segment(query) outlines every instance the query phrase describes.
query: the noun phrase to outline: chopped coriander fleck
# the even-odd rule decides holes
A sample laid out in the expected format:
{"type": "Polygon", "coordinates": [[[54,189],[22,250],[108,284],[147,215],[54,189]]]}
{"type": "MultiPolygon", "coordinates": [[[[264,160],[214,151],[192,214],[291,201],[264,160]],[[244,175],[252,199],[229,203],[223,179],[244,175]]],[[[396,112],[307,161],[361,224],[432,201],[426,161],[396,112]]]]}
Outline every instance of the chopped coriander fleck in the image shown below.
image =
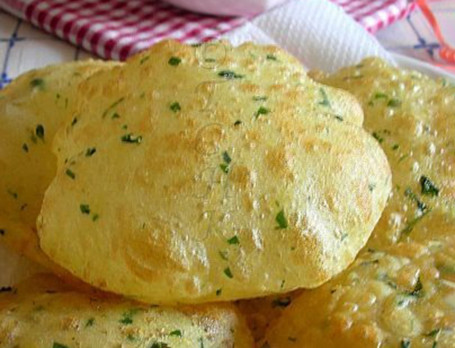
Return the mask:
{"type": "Polygon", "coordinates": [[[124,135],[121,137],[121,141],[127,143],[133,143],[140,144],[142,141],[142,136],[136,136],[131,133],[124,135]]]}
{"type": "Polygon", "coordinates": [[[69,347],[65,345],[57,342],[54,342],[52,348],[67,348],[69,347]]]}
{"type": "Polygon", "coordinates": [[[70,169],[67,169],[65,173],[67,176],[74,180],[76,178],[76,174],[70,169]]]}
{"type": "Polygon", "coordinates": [[[168,61],[168,64],[172,66],[177,66],[181,63],[181,59],[177,57],[173,57],[175,56],[171,57],[168,61]]]}
{"type": "Polygon", "coordinates": [[[336,115],[334,116],[336,120],[337,119],[339,121],[344,121],[344,118],[343,117],[339,115],[336,115]]]}
{"type": "Polygon", "coordinates": [[[141,57],[140,63],[141,65],[147,61],[150,57],[148,54],[147,56],[146,56],[142,58],[141,57]]]}
{"type": "Polygon", "coordinates": [[[372,183],[373,184],[369,184],[368,187],[370,192],[373,192],[376,186],[376,184],[372,183]]]}
{"type": "Polygon", "coordinates": [[[176,112],[181,111],[181,107],[179,103],[177,102],[173,102],[170,106],[170,110],[173,110],[171,111],[176,112]]]}
{"type": "Polygon", "coordinates": [[[223,164],[220,164],[220,169],[226,174],[230,173],[229,172],[229,165],[225,163],[221,163],[223,164]]]}
{"type": "Polygon", "coordinates": [[[3,235],[1,236],[5,235],[6,231],[4,229],[0,229],[0,235],[3,235]]]}
{"type": "Polygon", "coordinates": [[[426,210],[426,211],[421,214],[421,215],[416,217],[408,222],[407,226],[401,230],[401,235],[409,235],[412,231],[417,223],[425,217],[431,210],[426,210]]]}
{"type": "Polygon", "coordinates": [[[372,135],[380,144],[384,141],[384,137],[383,139],[377,132],[373,132],[372,135]]]}
{"type": "Polygon", "coordinates": [[[422,285],[420,277],[419,277],[416,282],[414,289],[408,293],[408,295],[416,297],[422,297],[423,295],[423,285],[422,285]]]}
{"type": "Polygon", "coordinates": [[[219,251],[219,253],[220,257],[224,260],[228,260],[228,255],[226,251],[219,251]]]}
{"type": "Polygon", "coordinates": [[[90,157],[94,154],[96,153],[96,148],[88,148],[86,151],[85,155],[86,157],[90,157]]]}
{"type": "Polygon", "coordinates": [[[373,98],[376,99],[386,99],[388,98],[387,94],[379,92],[375,93],[375,94],[373,98]]]}
{"type": "Polygon", "coordinates": [[[283,289],[285,284],[285,280],[282,280],[281,284],[280,285],[280,289],[283,289]]]}
{"type": "Polygon", "coordinates": [[[277,57],[276,56],[271,54],[267,54],[266,57],[267,60],[270,60],[277,61],[277,57]]]}
{"type": "Polygon", "coordinates": [[[288,339],[290,342],[294,342],[294,344],[297,340],[297,338],[295,337],[290,337],[292,336],[288,337],[288,339]]]}
{"type": "Polygon", "coordinates": [[[22,146],[22,148],[24,152],[28,152],[29,150],[28,146],[25,142],[22,146]]]}
{"type": "Polygon", "coordinates": [[[86,323],[85,326],[86,327],[90,327],[94,325],[95,319],[93,318],[89,318],[86,323]]]}
{"type": "Polygon", "coordinates": [[[406,197],[408,197],[417,204],[417,207],[419,211],[424,212],[427,208],[426,204],[420,200],[414,192],[408,187],[406,189],[404,193],[406,197]]]}
{"type": "Polygon", "coordinates": [[[420,179],[421,189],[422,194],[432,196],[438,196],[440,190],[436,186],[429,178],[425,176],[421,176],[420,179]]]}
{"type": "Polygon", "coordinates": [[[136,339],[136,337],[134,335],[130,334],[127,335],[127,340],[130,341],[135,341],[136,339]]]}
{"type": "Polygon", "coordinates": [[[30,81],[30,85],[32,88],[36,88],[37,87],[41,89],[44,87],[44,80],[41,78],[35,78],[30,81]]]}
{"type": "Polygon", "coordinates": [[[173,336],[182,337],[182,333],[181,330],[176,330],[172,331],[168,334],[171,336],[173,336]]]}
{"type": "Polygon", "coordinates": [[[122,318],[118,321],[123,324],[128,325],[133,323],[133,318],[132,318],[138,311],[138,309],[134,308],[127,312],[123,313],[122,318]]]}
{"type": "Polygon", "coordinates": [[[229,278],[233,278],[233,275],[229,267],[228,267],[224,269],[224,274],[229,278]]]}
{"type": "Polygon", "coordinates": [[[153,342],[150,347],[151,348],[170,348],[170,347],[167,343],[163,342],[153,342]]]}
{"type": "Polygon", "coordinates": [[[267,108],[262,106],[261,105],[257,111],[256,110],[255,117],[257,118],[261,115],[265,115],[269,113],[271,111],[267,108]]]}
{"type": "Polygon", "coordinates": [[[284,229],[288,227],[288,222],[285,216],[284,210],[283,209],[277,214],[275,219],[278,224],[278,228],[280,229],[284,229]]]}
{"type": "Polygon", "coordinates": [[[245,75],[238,74],[232,71],[228,70],[223,70],[218,73],[218,76],[229,80],[234,79],[239,79],[245,77],[245,75]]]}
{"type": "Polygon", "coordinates": [[[265,101],[267,100],[267,96],[253,96],[253,100],[256,101],[265,101]]]}
{"type": "Polygon", "coordinates": [[[411,344],[411,342],[409,341],[410,340],[405,339],[401,340],[400,347],[401,348],[410,348],[411,344]]]}
{"type": "Polygon", "coordinates": [[[216,292],[216,296],[220,296],[222,292],[222,291],[221,287],[220,289],[217,289],[216,292]]]}
{"type": "Polygon", "coordinates": [[[392,148],[392,150],[397,150],[399,148],[399,144],[394,144],[392,148]]]}
{"type": "Polygon", "coordinates": [[[111,119],[119,119],[120,117],[120,115],[116,112],[114,112],[111,117],[111,119]]]}
{"type": "Polygon", "coordinates": [[[8,188],[7,192],[9,195],[15,199],[19,198],[18,197],[18,193],[9,189],[8,188]]]}
{"type": "Polygon", "coordinates": [[[440,328],[436,328],[438,329],[435,329],[425,334],[424,335],[428,337],[434,337],[438,335],[442,330],[440,328]]]}
{"type": "Polygon", "coordinates": [[[95,213],[92,217],[92,221],[95,222],[99,219],[99,214],[97,214],[95,213]]]}
{"type": "Polygon", "coordinates": [[[214,58],[205,58],[204,61],[207,62],[211,63],[216,62],[216,59],[214,58]]]}
{"type": "Polygon", "coordinates": [[[320,93],[322,96],[322,101],[319,102],[319,104],[330,108],[331,104],[329,100],[326,92],[324,88],[320,88],[320,93]]]}
{"type": "Polygon", "coordinates": [[[228,244],[232,245],[241,243],[239,241],[239,240],[237,236],[232,236],[234,237],[230,238],[227,240],[228,244]]]}
{"type": "Polygon", "coordinates": [[[90,208],[88,204],[80,204],[80,210],[82,213],[87,215],[90,214],[90,208]]]}
{"type": "Polygon", "coordinates": [[[398,107],[403,103],[398,99],[390,99],[388,103],[387,104],[388,107],[398,107]]]}
{"type": "Polygon", "coordinates": [[[35,132],[36,136],[41,139],[43,140],[44,139],[44,135],[45,133],[43,125],[39,124],[36,127],[35,132]]]}
{"type": "Polygon", "coordinates": [[[71,126],[73,126],[78,122],[78,118],[76,117],[74,117],[71,123],[71,126]]]}
{"type": "Polygon", "coordinates": [[[242,124],[242,121],[238,120],[234,123],[234,126],[238,126],[238,125],[242,124]]]}
{"type": "Polygon", "coordinates": [[[222,155],[223,159],[226,164],[230,164],[232,160],[227,151],[224,151],[222,155]]]}
{"type": "Polygon", "coordinates": [[[111,111],[117,106],[125,100],[125,97],[122,97],[120,98],[114,102],[103,112],[102,117],[103,118],[105,118],[110,111],[111,111]]]}
{"type": "Polygon", "coordinates": [[[291,299],[288,295],[287,297],[280,298],[280,297],[277,298],[272,301],[272,307],[286,307],[290,305],[291,303],[291,299]]]}
{"type": "Polygon", "coordinates": [[[122,129],[127,130],[128,128],[128,126],[126,124],[122,126],[122,129]]]}

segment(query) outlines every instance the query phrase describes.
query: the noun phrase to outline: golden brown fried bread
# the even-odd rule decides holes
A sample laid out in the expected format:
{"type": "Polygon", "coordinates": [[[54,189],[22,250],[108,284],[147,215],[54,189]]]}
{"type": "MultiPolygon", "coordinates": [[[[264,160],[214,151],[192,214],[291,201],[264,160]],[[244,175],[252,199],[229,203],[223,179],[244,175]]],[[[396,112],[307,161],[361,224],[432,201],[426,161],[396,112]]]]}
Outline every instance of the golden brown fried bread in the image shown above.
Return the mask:
{"type": "Polygon", "coordinates": [[[109,297],[101,294],[76,292],[64,285],[55,277],[48,275],[36,276],[14,288],[4,288],[0,298],[0,347],[59,348],[68,347],[142,347],[146,348],[183,347],[229,347],[252,348],[251,336],[243,320],[231,305],[218,304],[196,307],[168,308],[141,304],[115,297],[109,297]]]}
{"type": "Polygon", "coordinates": [[[455,216],[455,88],[442,81],[435,81],[419,73],[390,67],[378,58],[368,58],[356,66],[343,69],[331,76],[319,78],[323,83],[345,89],[355,95],[362,104],[365,114],[365,128],[378,140],[385,152],[391,165],[393,174],[393,194],[368,245],[374,247],[391,244],[417,234],[421,221],[434,212],[443,211],[455,216]]]}
{"type": "Polygon", "coordinates": [[[455,347],[455,220],[446,221],[444,217],[428,216],[429,223],[426,227],[433,233],[434,239],[418,242],[411,241],[398,243],[382,250],[369,249],[363,252],[349,269],[320,288],[304,292],[288,306],[274,327],[268,332],[266,339],[269,348],[303,347],[351,348],[386,347],[455,347]]]}
{"type": "Polygon", "coordinates": [[[169,41],[155,46],[148,51],[129,60],[125,65],[97,75],[79,88],[76,109],[78,116],[59,132],[54,145],[59,161],[58,174],[46,193],[39,223],[41,247],[54,261],[85,281],[96,287],[152,303],[194,303],[245,298],[288,291],[300,287],[315,287],[326,281],[346,267],[365,243],[385,204],[389,192],[391,179],[387,161],[377,142],[360,127],[333,113],[330,91],[311,81],[293,59],[277,48],[246,44],[236,48],[228,47],[225,55],[209,69],[201,62],[196,48],[169,41]]]}
{"type": "Polygon", "coordinates": [[[36,219],[40,210],[44,193],[56,172],[56,159],[51,150],[53,136],[62,123],[74,100],[74,90],[79,83],[96,72],[118,64],[93,61],[87,61],[51,66],[26,73],[0,91],[0,235],[0,243],[4,244],[40,263],[55,270],[57,269],[40,250],[36,232],[36,219]]]}

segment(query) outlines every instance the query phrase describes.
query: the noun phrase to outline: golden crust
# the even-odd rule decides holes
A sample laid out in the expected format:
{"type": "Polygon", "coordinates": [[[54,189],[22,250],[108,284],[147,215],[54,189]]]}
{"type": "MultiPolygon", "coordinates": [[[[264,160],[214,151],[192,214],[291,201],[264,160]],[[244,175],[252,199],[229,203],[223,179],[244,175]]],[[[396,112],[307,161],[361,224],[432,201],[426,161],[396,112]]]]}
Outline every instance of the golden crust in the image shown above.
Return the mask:
{"type": "Polygon", "coordinates": [[[235,49],[224,43],[226,54],[202,62],[199,56],[205,46],[196,48],[169,41],[157,45],[107,73],[100,73],[79,87],[75,111],[79,116],[75,124],[70,121],[56,136],[54,146],[59,162],[58,174],[46,193],[39,221],[40,245],[51,259],[94,286],[152,303],[194,303],[252,297],[287,291],[300,287],[315,287],[326,281],[346,267],[365,243],[385,204],[390,188],[390,174],[388,164],[376,141],[360,128],[361,118],[354,111],[359,109],[346,101],[345,94],[312,82],[293,58],[274,47],[264,47],[246,44],[235,49]],[[87,150],[96,148],[96,153],[87,156],[87,150]]]}
{"type": "Polygon", "coordinates": [[[453,135],[455,131],[454,109],[455,105],[454,88],[411,71],[402,71],[388,66],[378,59],[367,59],[357,66],[344,69],[330,77],[318,77],[322,82],[346,89],[358,97],[365,109],[365,127],[374,134],[389,158],[393,174],[394,190],[383,215],[365,249],[351,266],[339,276],[316,290],[302,292],[285,311],[277,323],[266,335],[270,347],[401,347],[455,347],[455,296],[454,257],[455,247],[454,190],[455,178],[453,167],[455,163],[453,135]],[[349,76],[363,76],[354,80],[349,76]]]}
{"type": "Polygon", "coordinates": [[[232,305],[220,304],[192,307],[170,308],[146,305],[100,293],[88,293],[76,292],[51,275],[38,275],[0,295],[0,347],[26,347],[37,348],[60,347],[188,347],[231,347],[248,348],[252,346],[250,334],[243,320],[232,305]]]}
{"type": "Polygon", "coordinates": [[[117,64],[92,61],[69,63],[31,71],[14,80],[10,85],[0,91],[0,165],[0,231],[0,242],[39,263],[60,273],[66,273],[49,260],[47,256],[40,250],[36,230],[36,219],[40,210],[44,193],[56,172],[56,159],[51,149],[52,139],[57,129],[62,123],[72,103],[72,91],[80,82],[96,72],[117,64]]]}

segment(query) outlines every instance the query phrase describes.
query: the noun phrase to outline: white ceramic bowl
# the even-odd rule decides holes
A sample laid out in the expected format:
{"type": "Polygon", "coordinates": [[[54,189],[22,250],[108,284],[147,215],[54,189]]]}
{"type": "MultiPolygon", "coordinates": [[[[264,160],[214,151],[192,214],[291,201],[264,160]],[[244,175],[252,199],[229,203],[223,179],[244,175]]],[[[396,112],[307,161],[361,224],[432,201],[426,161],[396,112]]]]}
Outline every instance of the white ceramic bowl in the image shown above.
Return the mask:
{"type": "Polygon", "coordinates": [[[257,14],[265,11],[288,0],[165,0],[168,2],[176,6],[181,7],[196,12],[218,15],[229,16],[245,16],[257,14]]]}

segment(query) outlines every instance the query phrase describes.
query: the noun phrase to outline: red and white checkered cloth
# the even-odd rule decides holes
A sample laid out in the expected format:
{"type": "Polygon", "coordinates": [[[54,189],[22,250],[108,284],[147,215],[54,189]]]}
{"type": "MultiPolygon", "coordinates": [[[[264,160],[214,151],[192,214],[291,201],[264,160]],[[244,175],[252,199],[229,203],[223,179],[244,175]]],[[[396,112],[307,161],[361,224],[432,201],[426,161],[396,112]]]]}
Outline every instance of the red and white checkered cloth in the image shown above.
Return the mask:
{"type": "MultiPolygon", "coordinates": [[[[251,18],[239,17],[217,17],[193,13],[173,6],[159,0],[4,0],[0,0],[0,7],[30,22],[36,26],[67,41],[79,46],[104,58],[110,59],[123,60],[132,54],[142,50],[165,38],[171,38],[186,42],[197,42],[208,41],[238,27],[247,22],[251,18]]],[[[407,15],[415,6],[414,2],[409,0],[330,0],[340,6],[359,23],[372,33],[389,24],[407,15]]]]}

